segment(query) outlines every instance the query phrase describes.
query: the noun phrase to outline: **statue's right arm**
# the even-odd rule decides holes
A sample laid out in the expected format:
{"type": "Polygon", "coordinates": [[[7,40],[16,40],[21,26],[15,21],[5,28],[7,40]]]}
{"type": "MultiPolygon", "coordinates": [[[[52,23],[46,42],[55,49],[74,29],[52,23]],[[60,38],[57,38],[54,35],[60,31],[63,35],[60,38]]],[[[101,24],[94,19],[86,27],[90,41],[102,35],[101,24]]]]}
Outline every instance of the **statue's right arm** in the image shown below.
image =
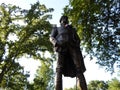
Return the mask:
{"type": "Polygon", "coordinates": [[[56,46],[57,42],[56,37],[58,33],[57,31],[57,27],[54,27],[52,30],[51,34],[50,35],[50,39],[49,37],[51,44],[52,42],[53,46],[56,46]]]}
{"type": "Polygon", "coordinates": [[[50,42],[54,45],[52,46],[56,46],[57,42],[57,40],[53,37],[50,36],[50,42]]]}

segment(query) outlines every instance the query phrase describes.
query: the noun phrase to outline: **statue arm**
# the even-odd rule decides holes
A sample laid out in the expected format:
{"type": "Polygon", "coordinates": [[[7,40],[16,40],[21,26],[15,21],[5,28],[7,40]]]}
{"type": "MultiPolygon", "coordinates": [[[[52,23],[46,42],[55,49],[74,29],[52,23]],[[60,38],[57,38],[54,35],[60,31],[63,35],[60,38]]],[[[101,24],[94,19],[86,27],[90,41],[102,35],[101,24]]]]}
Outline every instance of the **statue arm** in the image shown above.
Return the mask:
{"type": "Polygon", "coordinates": [[[50,39],[49,37],[51,44],[52,42],[53,46],[56,46],[57,42],[56,37],[58,33],[57,31],[57,27],[54,27],[52,30],[51,34],[50,35],[50,39]]]}
{"type": "Polygon", "coordinates": [[[76,43],[80,45],[80,39],[78,35],[76,30],[74,30],[74,38],[76,43]]]}
{"type": "Polygon", "coordinates": [[[56,46],[57,42],[57,40],[53,37],[50,36],[50,42],[54,45],[52,46],[56,46]]]}

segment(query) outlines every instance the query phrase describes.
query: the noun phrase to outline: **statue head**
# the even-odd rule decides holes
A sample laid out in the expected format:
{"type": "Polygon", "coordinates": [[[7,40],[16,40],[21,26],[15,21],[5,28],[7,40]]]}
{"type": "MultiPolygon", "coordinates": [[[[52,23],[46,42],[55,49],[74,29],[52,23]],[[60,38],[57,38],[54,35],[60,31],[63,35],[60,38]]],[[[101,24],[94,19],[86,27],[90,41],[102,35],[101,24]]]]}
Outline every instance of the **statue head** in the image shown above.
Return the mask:
{"type": "Polygon", "coordinates": [[[61,24],[68,24],[69,23],[68,18],[67,16],[61,16],[60,21],[61,24]]]}

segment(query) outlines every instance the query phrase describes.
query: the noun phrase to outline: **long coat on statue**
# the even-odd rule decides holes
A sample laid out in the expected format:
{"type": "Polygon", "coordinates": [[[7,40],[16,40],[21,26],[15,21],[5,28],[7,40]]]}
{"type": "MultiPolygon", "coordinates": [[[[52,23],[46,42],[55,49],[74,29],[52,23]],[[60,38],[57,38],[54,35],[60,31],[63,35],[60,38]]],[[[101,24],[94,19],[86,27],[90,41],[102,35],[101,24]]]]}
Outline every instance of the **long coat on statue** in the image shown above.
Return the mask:
{"type": "Polygon", "coordinates": [[[62,73],[64,76],[73,77],[75,77],[77,73],[76,67],[73,61],[69,51],[66,50],[67,46],[65,46],[67,41],[69,40],[71,42],[68,44],[67,45],[73,46],[71,47],[75,47],[75,48],[77,52],[78,53],[76,53],[79,58],[80,56],[80,65],[79,65],[81,70],[80,70],[83,74],[86,70],[84,63],[83,57],[80,49],[80,40],[75,30],[70,25],[66,27],[63,27],[61,24],[61,27],[56,28],[58,27],[53,28],[52,32],[50,36],[51,37],[51,41],[54,46],[55,51],[59,53],[63,52],[66,54],[64,55],[65,59],[64,62],[62,66],[63,66],[62,73]],[[63,46],[64,48],[64,49],[62,48],[63,46]]]}
{"type": "MultiPolygon", "coordinates": [[[[67,77],[76,77],[77,72],[76,67],[74,63],[70,54],[69,53],[68,51],[65,57],[63,68],[63,70],[62,74],[67,77]]],[[[80,47],[79,49],[78,47],[79,51],[77,54],[80,58],[80,65],[79,65],[81,70],[79,71],[82,71],[83,74],[86,70],[85,63],[84,65],[84,60],[82,54],[80,50],[80,47]]],[[[78,50],[77,49],[77,51],[78,51],[78,50]]]]}

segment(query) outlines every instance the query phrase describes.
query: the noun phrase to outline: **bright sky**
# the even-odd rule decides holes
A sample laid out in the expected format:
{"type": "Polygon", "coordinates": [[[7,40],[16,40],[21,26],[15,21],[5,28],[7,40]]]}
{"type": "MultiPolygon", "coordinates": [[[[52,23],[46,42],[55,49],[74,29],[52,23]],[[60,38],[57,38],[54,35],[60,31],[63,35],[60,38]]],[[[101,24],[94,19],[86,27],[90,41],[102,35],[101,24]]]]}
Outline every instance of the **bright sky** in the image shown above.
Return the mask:
{"type": "MultiPolygon", "coordinates": [[[[105,73],[104,69],[98,67],[100,66],[96,65],[94,60],[92,61],[89,60],[89,58],[85,58],[85,63],[87,70],[85,73],[85,77],[87,81],[87,83],[92,80],[112,80],[110,79],[117,76],[118,75],[114,74],[112,76],[108,73],[105,73]]],[[[39,1],[41,2],[41,4],[45,4],[47,7],[48,8],[53,8],[55,9],[53,13],[52,12],[53,16],[53,19],[51,21],[52,24],[57,24],[59,27],[59,18],[60,18],[62,14],[60,13],[63,13],[63,7],[68,4],[68,0],[40,0],[39,1]]],[[[21,60],[21,63],[24,67],[25,65],[25,70],[30,71],[31,77],[32,80],[33,75],[34,77],[35,71],[40,64],[39,62],[34,60],[30,59],[29,60],[23,57],[21,60]]],[[[13,4],[19,6],[23,8],[30,8],[30,4],[34,4],[37,1],[38,1],[38,0],[4,0],[0,0],[0,5],[1,3],[10,4],[8,3],[13,4]]],[[[64,77],[63,80],[63,84],[64,88],[73,87],[75,84],[76,83],[75,78],[71,78],[73,79],[66,77],[64,77]]]]}

